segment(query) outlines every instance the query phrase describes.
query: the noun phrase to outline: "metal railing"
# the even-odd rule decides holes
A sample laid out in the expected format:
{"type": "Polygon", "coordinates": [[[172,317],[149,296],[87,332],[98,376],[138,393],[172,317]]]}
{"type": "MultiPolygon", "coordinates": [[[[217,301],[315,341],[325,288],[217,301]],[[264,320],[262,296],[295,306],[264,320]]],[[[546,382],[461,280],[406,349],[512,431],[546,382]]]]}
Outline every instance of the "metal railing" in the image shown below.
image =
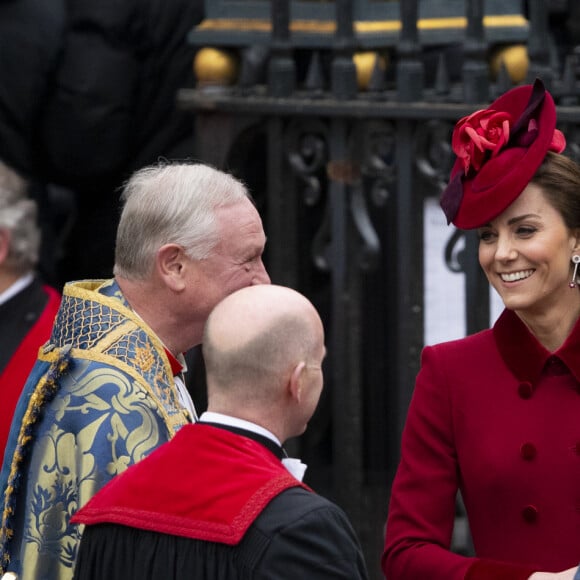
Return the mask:
{"type": "MultiPolygon", "coordinates": [[[[391,478],[397,465],[400,438],[424,342],[424,200],[438,196],[447,179],[453,160],[449,140],[454,123],[514,85],[505,63],[491,74],[484,0],[465,0],[465,30],[460,44],[423,47],[418,25],[420,2],[409,0],[400,3],[400,32],[396,42],[375,43],[377,56],[362,91],[355,56],[364,46],[353,17],[353,0],[335,0],[335,22],[330,40],[295,43],[289,0],[272,0],[269,32],[235,36],[237,45],[225,47],[239,70],[233,82],[221,86],[200,84],[194,89],[181,90],[179,105],[195,113],[198,158],[236,173],[249,184],[263,218],[268,239],[267,264],[273,282],[296,288],[311,298],[322,314],[327,332],[326,389],[316,416],[296,447],[309,467],[312,487],[339,503],[348,513],[364,545],[371,578],[380,578],[379,561],[391,478]],[[449,51],[459,58],[460,66],[450,71],[449,51]],[[384,67],[382,49],[387,50],[391,67],[384,67]]],[[[576,54],[571,45],[556,67],[548,50],[547,2],[530,0],[524,36],[528,56],[527,81],[540,75],[558,102],[560,127],[567,133],[570,154],[578,159],[580,113],[576,54]]],[[[477,261],[477,242],[472,235],[451,229],[441,267],[465,273],[466,303],[456,308],[465,312],[466,334],[489,326],[489,291],[477,261]]],[[[223,35],[212,36],[204,26],[191,34],[195,46],[223,42],[223,35]]],[[[502,43],[495,30],[494,43],[502,43]]]]}

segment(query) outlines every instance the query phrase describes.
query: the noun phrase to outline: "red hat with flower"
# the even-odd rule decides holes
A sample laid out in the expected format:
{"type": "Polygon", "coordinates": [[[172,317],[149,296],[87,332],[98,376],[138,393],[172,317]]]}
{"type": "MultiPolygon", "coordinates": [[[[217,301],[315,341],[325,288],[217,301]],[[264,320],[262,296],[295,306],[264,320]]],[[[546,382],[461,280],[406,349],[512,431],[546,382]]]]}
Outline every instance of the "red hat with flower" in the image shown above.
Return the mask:
{"type": "Polygon", "coordinates": [[[562,152],[566,145],[565,136],[556,128],[556,108],[552,97],[539,78],[534,84],[517,87],[502,95],[488,107],[463,118],[456,124],[452,138],[452,148],[457,157],[452,169],[449,183],[441,196],[440,204],[449,222],[462,229],[472,229],[487,223],[496,217],[511,204],[526,187],[543,161],[548,151],[562,152]]]}

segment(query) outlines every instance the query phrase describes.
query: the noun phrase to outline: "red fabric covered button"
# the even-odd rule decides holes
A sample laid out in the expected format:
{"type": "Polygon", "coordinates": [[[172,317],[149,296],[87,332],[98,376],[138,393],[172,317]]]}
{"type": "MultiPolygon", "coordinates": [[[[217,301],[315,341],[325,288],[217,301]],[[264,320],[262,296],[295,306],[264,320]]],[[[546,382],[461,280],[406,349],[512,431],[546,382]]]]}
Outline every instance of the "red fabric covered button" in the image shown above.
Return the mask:
{"type": "Polygon", "coordinates": [[[536,448],[534,444],[530,442],[526,442],[521,445],[520,450],[521,457],[525,460],[529,461],[535,458],[537,452],[536,448]]]}
{"type": "Polygon", "coordinates": [[[533,391],[532,385],[527,382],[520,383],[518,387],[518,392],[519,396],[523,399],[527,399],[531,398],[533,391]]]}
{"type": "Polygon", "coordinates": [[[523,508],[522,512],[522,516],[524,520],[528,523],[533,523],[537,521],[538,515],[538,511],[536,507],[532,505],[528,505],[523,508]]]}

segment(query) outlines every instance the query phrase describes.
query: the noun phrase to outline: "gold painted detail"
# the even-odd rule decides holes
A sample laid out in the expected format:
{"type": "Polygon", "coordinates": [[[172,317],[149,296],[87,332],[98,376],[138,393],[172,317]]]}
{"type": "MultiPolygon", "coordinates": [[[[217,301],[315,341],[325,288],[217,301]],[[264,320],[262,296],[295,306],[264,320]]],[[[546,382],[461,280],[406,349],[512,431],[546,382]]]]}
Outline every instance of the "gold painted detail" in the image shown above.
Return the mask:
{"type": "Polygon", "coordinates": [[[193,64],[193,69],[196,80],[201,84],[206,85],[227,85],[232,84],[237,80],[239,66],[238,57],[231,52],[211,47],[204,47],[197,52],[193,64]]]}
{"type": "Polygon", "coordinates": [[[384,74],[389,64],[388,56],[371,51],[365,52],[358,52],[353,55],[353,60],[355,65],[357,78],[357,83],[359,90],[365,90],[367,89],[374,70],[377,65],[384,74]]]}
{"type": "Polygon", "coordinates": [[[490,69],[494,78],[498,76],[502,62],[505,67],[512,82],[517,84],[524,81],[527,76],[529,65],[529,57],[526,45],[511,45],[500,48],[493,53],[490,59],[490,69]]]}
{"type": "MultiPolygon", "coordinates": [[[[266,19],[206,19],[195,29],[202,31],[248,31],[271,32],[271,21],[266,19]]],[[[419,30],[465,29],[467,25],[467,17],[448,17],[440,18],[418,19],[417,26],[419,30]]],[[[513,15],[489,15],[483,17],[483,25],[487,28],[524,28],[528,26],[528,20],[522,15],[515,14],[513,15]]],[[[293,20],[290,24],[290,30],[294,32],[330,34],[335,32],[337,24],[333,21],[293,20]]],[[[354,21],[354,30],[359,33],[384,32],[396,32],[401,30],[401,22],[397,20],[387,20],[383,21],[354,21]]]]}

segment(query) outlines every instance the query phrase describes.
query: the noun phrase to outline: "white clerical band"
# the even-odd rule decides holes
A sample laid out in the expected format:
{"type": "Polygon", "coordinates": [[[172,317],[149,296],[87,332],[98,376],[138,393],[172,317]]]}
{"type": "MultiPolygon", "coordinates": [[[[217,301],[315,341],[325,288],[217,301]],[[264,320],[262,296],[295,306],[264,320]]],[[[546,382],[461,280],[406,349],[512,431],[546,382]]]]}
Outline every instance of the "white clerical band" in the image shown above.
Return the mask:
{"type": "Polygon", "coordinates": [[[178,394],[179,400],[182,406],[188,410],[191,416],[193,422],[196,422],[198,419],[194,404],[190,394],[187,389],[181,376],[177,375],[173,377],[178,394]]]}
{"type": "Polygon", "coordinates": [[[307,465],[301,462],[299,459],[286,457],[281,460],[286,469],[294,476],[297,480],[302,481],[306,470],[307,469],[307,465]]]}

